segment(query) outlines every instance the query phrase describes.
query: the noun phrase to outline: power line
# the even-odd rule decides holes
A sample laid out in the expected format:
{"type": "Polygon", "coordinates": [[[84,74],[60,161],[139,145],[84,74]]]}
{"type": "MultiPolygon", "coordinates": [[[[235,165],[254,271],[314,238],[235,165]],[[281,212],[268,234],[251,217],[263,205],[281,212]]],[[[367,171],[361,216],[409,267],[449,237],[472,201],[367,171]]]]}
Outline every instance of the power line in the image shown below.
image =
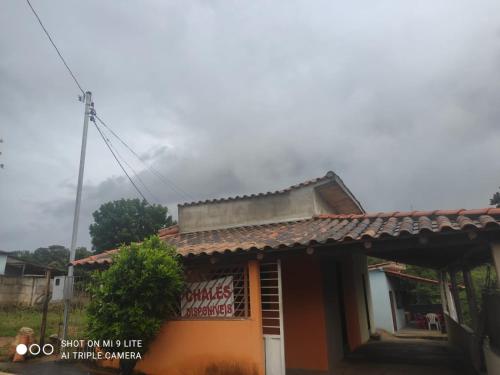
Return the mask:
{"type": "Polygon", "coordinates": [[[119,152],[108,137],[105,134],[106,140],[109,145],[114,151],[117,156],[132,172],[137,180],[141,183],[144,188],[149,194],[157,203],[161,203],[159,199],[153,193],[148,187],[145,182],[144,182],[136,171],[125,159],[119,152]]]}
{"type": "MultiPolygon", "coordinates": [[[[149,171],[175,192],[187,200],[195,200],[189,194],[185,192],[173,182],[153,167],[149,165],[115,132],[101,119],[94,113],[94,115],[103,126],[114,136],[138,159],[146,166],[149,171]]],[[[59,57],[77,86],[85,97],[85,92],[71,69],[62,55],[42,21],[33,7],[30,0],[26,0],[26,2],[37,19],[44,32],[57,53],[59,57]]],[[[145,199],[141,192],[137,188],[121,164],[116,155],[106,140],[100,129],[95,122],[95,119],[93,121],[108,147],[124,172],[134,185],[144,199],[145,199]]],[[[129,166],[122,157],[122,161],[132,170],[136,177],[144,186],[148,190],[155,200],[157,200],[141,179],[138,176],[130,165],[129,166]]]]}
{"type": "Polygon", "coordinates": [[[184,191],[179,187],[172,181],[165,176],[156,169],[145,162],[145,160],[139,155],[115,132],[95,113],[95,118],[113,135],[139,160],[145,165],[147,169],[159,179],[167,186],[183,197],[184,199],[191,200],[195,200],[188,193],[184,191]]]}
{"type": "Polygon", "coordinates": [[[129,180],[141,197],[145,200],[148,205],[149,203],[145,196],[144,195],[134,182],[125,169],[115,153],[109,144],[106,138],[102,132],[100,128],[95,121],[96,120],[92,120],[92,121],[96,127],[101,137],[112,154],[118,164],[129,180]]]}
{"type": "Polygon", "coordinates": [[[70,68],[56,45],[49,33],[45,27],[37,13],[31,4],[29,0],[26,0],[27,4],[28,4],[43,30],[54,48],[59,56],[62,62],[65,66],[71,76],[81,92],[85,95],[85,92],[80,84],[77,79],[75,75],[70,68]]]}

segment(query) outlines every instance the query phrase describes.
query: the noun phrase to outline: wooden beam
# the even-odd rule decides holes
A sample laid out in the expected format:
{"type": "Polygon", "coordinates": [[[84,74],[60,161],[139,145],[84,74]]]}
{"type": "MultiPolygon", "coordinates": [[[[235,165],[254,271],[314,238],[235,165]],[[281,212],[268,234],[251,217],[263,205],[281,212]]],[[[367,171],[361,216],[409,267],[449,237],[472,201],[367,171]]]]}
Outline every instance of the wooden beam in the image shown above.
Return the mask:
{"type": "Polygon", "coordinates": [[[447,299],[446,290],[445,286],[447,281],[446,282],[445,272],[441,271],[439,273],[439,283],[440,293],[443,311],[443,313],[447,313],[449,314],[448,300],[447,299]]]}
{"type": "Polygon", "coordinates": [[[463,315],[460,302],[458,286],[456,278],[456,271],[452,269],[449,271],[451,283],[451,292],[454,302],[455,308],[457,313],[458,323],[463,324],[463,315]]]}
{"type": "Polygon", "coordinates": [[[497,277],[497,287],[500,288],[500,242],[492,242],[490,245],[493,262],[496,271],[497,277]]]}
{"type": "Polygon", "coordinates": [[[464,267],[462,271],[463,273],[463,277],[466,290],[469,312],[472,322],[472,329],[476,332],[478,332],[479,315],[476,294],[474,288],[470,270],[468,268],[464,267]]]}

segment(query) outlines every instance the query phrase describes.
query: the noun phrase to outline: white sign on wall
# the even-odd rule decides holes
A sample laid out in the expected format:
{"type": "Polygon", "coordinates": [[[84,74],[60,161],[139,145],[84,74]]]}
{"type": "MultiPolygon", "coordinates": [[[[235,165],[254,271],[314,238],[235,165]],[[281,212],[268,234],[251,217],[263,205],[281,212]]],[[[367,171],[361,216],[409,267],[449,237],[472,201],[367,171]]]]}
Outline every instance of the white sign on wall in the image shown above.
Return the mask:
{"type": "Polygon", "coordinates": [[[203,282],[188,283],[186,292],[182,295],[181,302],[181,318],[203,318],[226,317],[232,317],[234,314],[234,302],[233,279],[232,275],[225,277],[203,282]]]}

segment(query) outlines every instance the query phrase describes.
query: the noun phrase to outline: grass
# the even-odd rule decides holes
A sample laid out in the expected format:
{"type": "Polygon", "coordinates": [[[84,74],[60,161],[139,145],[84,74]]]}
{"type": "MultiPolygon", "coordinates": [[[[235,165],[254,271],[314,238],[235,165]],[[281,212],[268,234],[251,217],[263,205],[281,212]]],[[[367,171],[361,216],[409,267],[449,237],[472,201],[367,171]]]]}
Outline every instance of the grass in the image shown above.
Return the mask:
{"type": "MultiPolygon", "coordinates": [[[[0,306],[0,337],[15,337],[20,328],[24,327],[28,327],[34,330],[35,341],[39,342],[40,329],[42,316],[42,312],[40,307],[11,306],[0,306]]],[[[46,335],[45,333],[46,340],[50,335],[62,332],[63,310],[63,305],[50,305],[47,316],[46,335]]],[[[68,332],[68,338],[83,338],[85,333],[86,319],[86,314],[84,309],[74,309],[70,315],[70,322],[68,332]]],[[[0,360],[4,359],[7,355],[9,344],[0,347],[0,360]]]]}

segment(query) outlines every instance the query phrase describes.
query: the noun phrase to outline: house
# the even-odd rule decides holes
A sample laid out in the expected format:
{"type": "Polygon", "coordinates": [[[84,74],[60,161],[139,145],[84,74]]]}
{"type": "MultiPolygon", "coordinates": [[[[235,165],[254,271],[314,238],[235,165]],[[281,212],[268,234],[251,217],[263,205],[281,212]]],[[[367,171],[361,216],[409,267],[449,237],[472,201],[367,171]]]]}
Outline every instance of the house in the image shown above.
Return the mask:
{"type": "Polygon", "coordinates": [[[19,304],[31,306],[42,302],[45,295],[46,287],[46,276],[49,271],[51,276],[61,275],[65,272],[56,269],[25,261],[16,257],[5,251],[0,251],[0,305],[8,305],[19,304]]]}
{"type": "Polygon", "coordinates": [[[439,285],[439,280],[420,277],[405,273],[405,265],[393,262],[386,262],[368,266],[370,285],[372,290],[374,322],[376,328],[384,330],[391,333],[396,333],[397,331],[410,325],[417,314],[423,315],[430,313],[442,314],[442,305],[426,304],[416,304],[417,300],[413,302],[407,286],[417,283],[423,283],[434,285],[438,291],[439,285]]]}
{"type": "MultiPolygon", "coordinates": [[[[500,209],[454,210],[366,213],[358,200],[335,173],[329,171],[325,176],[272,192],[180,204],[178,208],[178,225],[160,230],[160,238],[175,245],[184,262],[189,291],[183,295],[177,319],[166,323],[137,369],[148,374],[168,374],[205,373],[208,368],[223,368],[237,364],[242,374],[278,375],[333,374],[346,356],[367,342],[375,329],[371,288],[368,279],[367,255],[432,268],[440,271],[439,287],[444,296],[443,307],[452,344],[462,348],[472,364],[483,347],[469,344],[456,296],[456,274],[463,271],[465,275],[476,265],[494,261],[500,274],[500,209]]],[[[112,262],[116,249],[73,262],[76,267],[103,268],[112,262]]],[[[466,284],[473,310],[474,306],[470,284],[466,284]]]]}

